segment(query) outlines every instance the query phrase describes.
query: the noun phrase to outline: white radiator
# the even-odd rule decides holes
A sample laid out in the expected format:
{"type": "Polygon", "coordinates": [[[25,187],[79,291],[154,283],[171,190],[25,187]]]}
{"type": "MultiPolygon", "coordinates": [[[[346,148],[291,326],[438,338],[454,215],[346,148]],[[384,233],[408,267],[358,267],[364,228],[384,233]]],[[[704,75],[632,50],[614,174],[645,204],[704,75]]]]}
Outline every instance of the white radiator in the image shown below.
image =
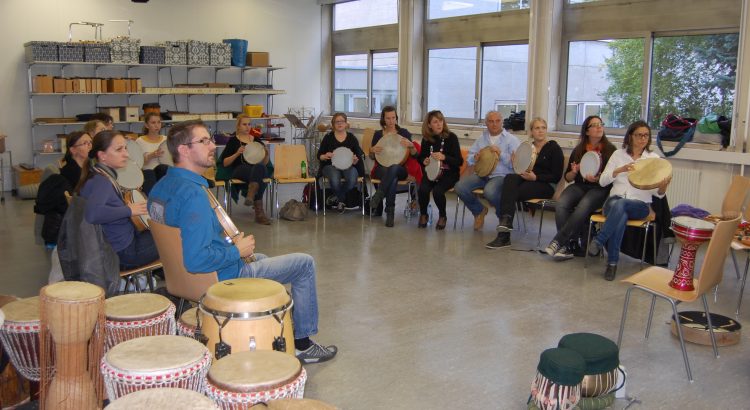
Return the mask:
{"type": "Polygon", "coordinates": [[[673,177],[667,192],[667,196],[670,207],[674,207],[679,204],[688,204],[694,206],[698,206],[699,198],[699,190],[701,182],[702,171],[695,169],[681,169],[673,168],[673,177]]]}

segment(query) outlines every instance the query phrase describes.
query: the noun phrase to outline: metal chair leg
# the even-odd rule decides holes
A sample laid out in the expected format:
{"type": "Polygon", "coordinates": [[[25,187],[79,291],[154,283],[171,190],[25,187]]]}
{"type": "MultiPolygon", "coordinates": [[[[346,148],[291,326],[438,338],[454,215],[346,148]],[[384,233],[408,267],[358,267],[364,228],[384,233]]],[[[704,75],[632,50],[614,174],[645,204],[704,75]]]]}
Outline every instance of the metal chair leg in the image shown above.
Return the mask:
{"type": "Polygon", "coordinates": [[[453,229],[456,230],[458,219],[458,212],[461,201],[460,197],[457,194],[456,197],[456,203],[454,215],[454,220],[453,229]]]}
{"type": "Polygon", "coordinates": [[[539,248],[540,246],[540,240],[542,231],[543,221],[544,212],[545,208],[544,204],[542,204],[540,212],[540,219],[538,233],[537,242],[536,247],[539,248]]]}
{"type": "Polygon", "coordinates": [[[710,315],[707,299],[704,292],[702,296],[702,300],[704,307],[705,311],[711,339],[713,351],[716,358],[719,358],[719,354],[715,338],[715,334],[710,315]]]}
{"type": "Polygon", "coordinates": [[[678,335],[679,336],[680,344],[685,365],[689,381],[693,383],[693,379],[686,348],[682,330],[678,312],[674,300],[666,298],[670,303],[672,307],[673,312],[678,335]]]}
{"type": "Polygon", "coordinates": [[[740,277],[740,274],[735,251],[730,246],[730,252],[735,270],[736,276],[736,277],[739,281],[740,277]]]}
{"type": "MultiPolygon", "coordinates": [[[[650,225],[651,224],[647,222],[644,231],[644,241],[642,253],[642,257],[640,261],[640,267],[642,270],[645,259],[645,256],[647,245],[648,234],[650,225]]],[[[654,253],[654,259],[656,255],[654,253]]]]}
{"type": "Polygon", "coordinates": [[[585,253],[584,258],[584,268],[588,267],[587,266],[588,260],[588,247],[591,240],[591,232],[593,224],[593,223],[590,219],[589,224],[588,233],[587,237],[585,253]]]}
{"type": "Polygon", "coordinates": [[[646,340],[647,339],[649,338],[652,321],[654,309],[655,305],[656,297],[655,295],[652,295],[652,297],[647,323],[645,335],[646,340]]]}
{"type": "Polygon", "coordinates": [[[625,324],[629,305],[629,301],[631,293],[634,288],[633,286],[630,286],[626,292],[626,293],[621,320],[618,336],[617,343],[618,348],[621,348],[621,343],[625,324]]]}
{"type": "Polygon", "coordinates": [[[179,317],[181,314],[183,310],[185,302],[185,299],[180,297],[178,307],[176,314],[179,317]]]}
{"type": "Polygon", "coordinates": [[[736,316],[739,316],[739,313],[742,301],[745,286],[748,273],[748,267],[750,267],[750,253],[749,251],[746,259],[745,270],[741,281],[741,285],[739,293],[736,311],[736,316]]]}

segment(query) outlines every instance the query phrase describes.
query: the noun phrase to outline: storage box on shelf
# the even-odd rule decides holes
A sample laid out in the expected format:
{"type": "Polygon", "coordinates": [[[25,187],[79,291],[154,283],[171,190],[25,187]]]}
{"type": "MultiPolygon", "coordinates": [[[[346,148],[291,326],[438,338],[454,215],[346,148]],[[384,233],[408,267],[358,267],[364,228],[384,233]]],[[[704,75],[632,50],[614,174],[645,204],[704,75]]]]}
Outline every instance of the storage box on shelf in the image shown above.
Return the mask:
{"type": "Polygon", "coordinates": [[[139,62],[140,43],[140,39],[135,39],[128,37],[116,37],[109,40],[111,58],[111,62],[116,63],[135,64],[139,62]]]}
{"type": "Polygon", "coordinates": [[[269,67],[270,60],[268,52],[248,52],[246,56],[246,65],[250,67],[269,67]]]}
{"type": "Polygon", "coordinates": [[[142,64],[166,64],[166,51],[165,47],[161,46],[140,46],[139,62],[142,64]]]}
{"type": "Polygon", "coordinates": [[[187,48],[187,64],[190,65],[208,66],[210,62],[209,49],[209,43],[200,41],[193,40],[189,40],[187,48]]]}
{"type": "Polygon", "coordinates": [[[170,65],[187,65],[187,48],[188,44],[184,41],[168,41],[163,44],[165,50],[165,64],[170,65]]]}
{"type": "Polygon", "coordinates": [[[107,63],[111,62],[110,49],[109,44],[100,42],[83,42],[84,52],[84,60],[87,62],[92,62],[107,63]]]}
{"type": "Polygon", "coordinates": [[[210,60],[209,64],[212,66],[229,66],[231,63],[231,45],[222,43],[209,43],[209,56],[210,60]]]}
{"type": "Polygon", "coordinates": [[[58,43],[50,41],[31,41],[24,44],[26,61],[28,62],[39,61],[58,61],[58,43]]]}
{"type": "Polygon", "coordinates": [[[83,45],[78,43],[58,43],[58,53],[59,61],[64,62],[85,62],[84,54],[85,54],[83,45]]]}

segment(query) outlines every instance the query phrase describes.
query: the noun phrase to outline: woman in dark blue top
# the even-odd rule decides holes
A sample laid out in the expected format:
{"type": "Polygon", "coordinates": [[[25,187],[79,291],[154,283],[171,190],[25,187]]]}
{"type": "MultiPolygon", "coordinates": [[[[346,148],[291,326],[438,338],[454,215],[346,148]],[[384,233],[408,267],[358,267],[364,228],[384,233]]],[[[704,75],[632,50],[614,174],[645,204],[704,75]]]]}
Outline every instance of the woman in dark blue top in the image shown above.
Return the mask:
{"type": "Polygon", "coordinates": [[[88,223],[101,225],[105,237],[119,257],[121,270],[132,269],[155,261],[159,256],[150,231],[137,232],[135,226],[131,220],[132,216],[147,215],[146,203],[126,204],[117,181],[117,169],[125,168],[129,157],[125,138],[120,131],[100,131],[94,138],[89,156],[92,160],[82,171],[81,180],[76,190],[86,201],[84,217],[88,223]]]}
{"type": "Polygon", "coordinates": [[[357,178],[364,175],[363,161],[360,161],[364,154],[360,146],[358,139],[351,133],[347,131],[348,126],[347,117],[344,113],[337,112],[332,115],[332,125],[333,131],[325,135],[321,142],[317,155],[320,162],[320,171],[318,177],[324,176],[328,181],[337,198],[338,203],[337,208],[339,212],[343,212],[345,208],[346,194],[356,186],[357,178]],[[353,154],[352,166],[344,170],[340,170],[333,165],[332,161],[333,155],[333,151],[340,147],[345,147],[350,149],[353,154]]]}

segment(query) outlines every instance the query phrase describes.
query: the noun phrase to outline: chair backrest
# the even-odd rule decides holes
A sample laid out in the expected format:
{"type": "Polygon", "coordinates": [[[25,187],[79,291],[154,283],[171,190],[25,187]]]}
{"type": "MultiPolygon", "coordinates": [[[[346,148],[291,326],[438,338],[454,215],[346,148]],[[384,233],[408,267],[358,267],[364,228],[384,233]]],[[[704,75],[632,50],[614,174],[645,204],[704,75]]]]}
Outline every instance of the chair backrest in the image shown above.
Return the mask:
{"type": "Polygon", "coordinates": [[[552,200],[557,201],[564,190],[567,187],[568,183],[565,178],[565,171],[568,165],[570,157],[568,155],[564,155],[563,172],[560,181],[557,183],[555,191],[553,195],[552,200]]]}
{"type": "Polygon", "coordinates": [[[361,147],[365,155],[365,156],[369,156],[372,145],[372,141],[374,136],[375,130],[371,128],[366,128],[363,132],[361,142],[361,147]]]}
{"type": "Polygon", "coordinates": [[[180,229],[163,224],[151,219],[149,225],[163,266],[167,290],[171,295],[193,301],[198,301],[210,286],[219,281],[216,272],[195,274],[187,272],[184,266],[181,233],[180,229]]]}
{"type": "Polygon", "coordinates": [[[469,166],[467,161],[468,159],[469,149],[464,147],[461,147],[461,153],[463,160],[463,162],[460,168],[460,174],[458,175],[463,176],[467,171],[466,171],[469,166]]]}
{"type": "Polygon", "coordinates": [[[748,192],[750,192],[750,178],[738,175],[733,177],[733,179],[726,193],[723,201],[721,210],[724,217],[735,213],[739,213],[747,198],[748,192]]]}
{"type": "Polygon", "coordinates": [[[738,214],[734,219],[721,221],[717,223],[710,240],[708,246],[697,282],[696,287],[697,294],[702,294],[709,291],[721,282],[723,276],[724,264],[729,247],[737,227],[742,217],[738,214]]]}
{"type": "Polygon", "coordinates": [[[208,167],[202,176],[208,180],[216,181],[215,180],[217,171],[215,166],[208,167]]]}
{"type": "Polygon", "coordinates": [[[306,150],[304,145],[279,144],[275,148],[274,177],[278,180],[284,179],[301,178],[301,162],[303,161],[308,162],[306,150]]]}

